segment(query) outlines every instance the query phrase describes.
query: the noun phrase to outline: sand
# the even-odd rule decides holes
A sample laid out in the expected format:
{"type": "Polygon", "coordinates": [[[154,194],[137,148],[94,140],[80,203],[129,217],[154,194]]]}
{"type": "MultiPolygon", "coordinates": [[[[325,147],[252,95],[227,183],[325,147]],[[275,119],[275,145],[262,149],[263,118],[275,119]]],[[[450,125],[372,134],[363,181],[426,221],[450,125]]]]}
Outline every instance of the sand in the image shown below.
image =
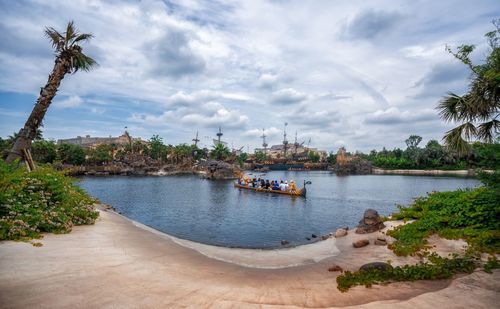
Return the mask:
{"type": "MultiPolygon", "coordinates": [[[[190,307],[215,308],[284,308],[307,307],[400,308],[494,308],[500,300],[500,272],[496,271],[492,275],[479,271],[450,280],[397,283],[369,288],[356,287],[343,294],[337,290],[335,278],[340,273],[327,271],[331,265],[337,264],[346,269],[355,270],[364,263],[391,260],[395,265],[418,261],[396,257],[386,247],[372,245],[357,249],[352,248],[352,240],[366,237],[373,240],[380,234],[358,235],[350,231],[348,236],[299,247],[269,251],[219,248],[178,239],[152,230],[112,212],[101,210],[101,215],[95,225],[75,227],[70,234],[60,235],[48,234],[41,240],[43,247],[35,247],[28,243],[7,241],[0,242],[0,308],[167,308],[190,307]]],[[[463,243],[433,239],[441,253],[460,250],[463,243]]]]}

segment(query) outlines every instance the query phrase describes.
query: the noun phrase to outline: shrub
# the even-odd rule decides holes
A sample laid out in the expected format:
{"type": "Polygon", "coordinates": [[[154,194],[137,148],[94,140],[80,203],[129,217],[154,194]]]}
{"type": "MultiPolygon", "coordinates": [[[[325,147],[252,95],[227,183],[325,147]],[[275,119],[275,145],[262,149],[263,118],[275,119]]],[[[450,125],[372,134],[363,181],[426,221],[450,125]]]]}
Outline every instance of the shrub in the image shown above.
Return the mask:
{"type": "MultiPolygon", "coordinates": [[[[393,219],[415,219],[415,221],[395,228],[386,233],[397,240],[389,247],[398,255],[410,255],[424,248],[427,242],[426,238],[433,234],[437,234],[442,237],[450,239],[464,238],[469,244],[469,250],[493,253],[500,253],[500,209],[500,196],[495,186],[486,184],[486,186],[474,189],[460,190],[448,192],[434,192],[425,197],[418,198],[410,207],[400,207],[400,212],[392,215],[393,219]]],[[[498,175],[487,176],[493,179],[497,179],[498,175]]]]}
{"type": "Polygon", "coordinates": [[[353,272],[347,271],[337,277],[337,287],[340,291],[345,292],[353,286],[362,285],[369,287],[374,284],[404,281],[447,279],[458,273],[471,273],[476,267],[476,263],[472,257],[459,257],[455,255],[449,258],[443,258],[434,253],[428,256],[428,261],[413,265],[398,266],[391,269],[385,270],[372,269],[368,270],[361,270],[353,272]]]}
{"type": "Polygon", "coordinates": [[[24,167],[16,164],[9,165],[0,160],[0,240],[24,240],[40,237],[42,232],[67,233],[71,231],[73,225],[93,224],[99,215],[94,206],[96,201],[79,188],[74,185],[72,179],[48,167],[41,167],[32,172],[28,172],[24,167]]]}

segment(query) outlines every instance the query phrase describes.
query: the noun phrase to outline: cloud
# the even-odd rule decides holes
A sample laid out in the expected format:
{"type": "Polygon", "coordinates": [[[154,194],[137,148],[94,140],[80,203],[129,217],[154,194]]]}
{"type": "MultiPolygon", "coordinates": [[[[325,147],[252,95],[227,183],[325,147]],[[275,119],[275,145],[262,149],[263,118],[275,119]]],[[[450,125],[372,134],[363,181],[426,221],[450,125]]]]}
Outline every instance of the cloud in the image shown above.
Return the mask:
{"type": "Polygon", "coordinates": [[[82,98],[78,96],[71,96],[64,99],[59,100],[55,100],[53,104],[54,107],[62,109],[65,108],[73,108],[81,106],[84,102],[82,98]]]}
{"type": "Polygon", "coordinates": [[[175,77],[181,77],[202,72],[205,68],[205,62],[202,57],[195,52],[190,43],[195,38],[189,32],[178,29],[170,29],[157,39],[146,44],[145,48],[148,52],[150,61],[151,71],[155,75],[175,77]]]}
{"type": "MultiPolygon", "coordinates": [[[[266,137],[266,138],[270,138],[274,137],[279,136],[283,133],[282,129],[279,129],[275,127],[270,127],[264,130],[266,137]]],[[[247,137],[257,138],[261,138],[261,137],[263,133],[262,129],[251,129],[242,133],[241,135],[247,137]]]]}
{"type": "Polygon", "coordinates": [[[272,103],[283,104],[283,105],[294,104],[299,103],[307,99],[307,94],[298,91],[292,88],[285,88],[287,89],[283,89],[273,92],[271,100],[272,103]]]}
{"type": "Polygon", "coordinates": [[[378,38],[394,29],[403,19],[403,15],[397,12],[369,9],[359,12],[348,24],[346,24],[343,29],[343,35],[348,39],[355,39],[370,40],[378,38]]]}
{"type": "Polygon", "coordinates": [[[365,123],[370,124],[387,125],[402,124],[400,123],[415,125],[416,122],[423,122],[435,120],[439,118],[435,110],[429,109],[425,109],[414,111],[401,111],[396,107],[392,107],[385,110],[378,110],[365,118],[365,123]]]}
{"type": "Polygon", "coordinates": [[[453,62],[449,62],[439,63],[433,66],[427,74],[415,83],[414,87],[419,90],[415,97],[420,98],[427,98],[431,97],[442,96],[449,92],[457,92],[459,93],[465,90],[465,82],[470,74],[470,73],[467,67],[457,61],[453,62]]]}
{"type": "Polygon", "coordinates": [[[274,74],[268,73],[264,73],[266,74],[262,74],[259,79],[258,82],[259,87],[266,89],[270,89],[276,86],[278,80],[278,76],[274,74]]]}

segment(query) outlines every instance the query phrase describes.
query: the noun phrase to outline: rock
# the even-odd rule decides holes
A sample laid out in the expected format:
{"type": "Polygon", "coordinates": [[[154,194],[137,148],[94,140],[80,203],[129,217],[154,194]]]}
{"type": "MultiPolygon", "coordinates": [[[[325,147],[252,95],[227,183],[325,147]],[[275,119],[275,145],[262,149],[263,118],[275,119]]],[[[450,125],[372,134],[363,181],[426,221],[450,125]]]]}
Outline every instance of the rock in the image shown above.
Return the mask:
{"type": "Polygon", "coordinates": [[[383,271],[391,270],[393,268],[390,264],[383,262],[371,262],[373,263],[368,263],[361,266],[359,270],[363,270],[365,271],[375,269],[383,271]]]}
{"type": "Polygon", "coordinates": [[[321,240],[326,240],[332,236],[329,235],[323,235],[322,237],[321,235],[321,240]]]}
{"type": "Polygon", "coordinates": [[[312,239],[308,237],[304,238],[309,241],[312,239]]]}
{"type": "Polygon", "coordinates": [[[363,218],[359,223],[359,224],[355,232],[359,234],[362,234],[375,232],[385,227],[377,211],[373,209],[367,209],[364,213],[363,218]]]}
{"type": "Polygon", "coordinates": [[[312,234],[311,237],[313,238],[317,238],[317,235],[316,234],[312,234]]]}
{"type": "Polygon", "coordinates": [[[289,241],[285,240],[281,240],[281,245],[283,245],[284,246],[289,244],[289,241]]]}
{"type": "Polygon", "coordinates": [[[365,239],[363,239],[353,242],[353,247],[356,248],[360,248],[368,245],[369,244],[369,240],[365,239]]]}
{"type": "Polygon", "coordinates": [[[348,233],[346,229],[342,228],[336,230],[335,235],[336,238],[346,236],[348,233]]]}
{"type": "Polygon", "coordinates": [[[385,239],[384,240],[376,239],[374,242],[375,245],[380,245],[384,246],[388,244],[387,243],[385,239]]]}
{"type": "Polygon", "coordinates": [[[328,269],[328,271],[333,272],[338,271],[342,272],[344,270],[338,265],[334,265],[328,269]]]}

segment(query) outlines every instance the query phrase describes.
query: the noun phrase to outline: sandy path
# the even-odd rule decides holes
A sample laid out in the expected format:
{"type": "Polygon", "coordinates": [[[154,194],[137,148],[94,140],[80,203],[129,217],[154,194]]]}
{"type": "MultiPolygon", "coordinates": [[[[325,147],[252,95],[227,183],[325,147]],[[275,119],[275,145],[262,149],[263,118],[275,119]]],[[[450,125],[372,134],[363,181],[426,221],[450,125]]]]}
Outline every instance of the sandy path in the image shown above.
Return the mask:
{"type": "MultiPolygon", "coordinates": [[[[334,262],[347,269],[355,269],[366,262],[391,259],[396,264],[404,262],[394,257],[385,247],[371,245],[355,250],[350,247],[353,239],[361,236],[352,233],[325,246],[333,255],[313,264],[306,253],[296,255],[293,261],[311,262],[307,265],[277,269],[267,269],[246,267],[213,259],[192,249],[177,244],[167,236],[142,229],[126,219],[114,213],[102,211],[100,219],[92,226],[76,227],[71,234],[63,235],[48,234],[42,241],[43,247],[37,248],[28,243],[0,242],[0,308],[155,308],[188,307],[236,308],[249,307],[326,307],[349,306],[368,308],[485,308],[495,307],[500,299],[500,272],[490,275],[479,272],[450,281],[432,281],[409,283],[400,283],[370,288],[357,287],[346,293],[340,293],[336,287],[335,278],[338,273],[327,272],[328,267],[334,262]]],[[[247,253],[230,254],[237,264],[239,255],[242,261],[248,261],[247,253]]]]}

